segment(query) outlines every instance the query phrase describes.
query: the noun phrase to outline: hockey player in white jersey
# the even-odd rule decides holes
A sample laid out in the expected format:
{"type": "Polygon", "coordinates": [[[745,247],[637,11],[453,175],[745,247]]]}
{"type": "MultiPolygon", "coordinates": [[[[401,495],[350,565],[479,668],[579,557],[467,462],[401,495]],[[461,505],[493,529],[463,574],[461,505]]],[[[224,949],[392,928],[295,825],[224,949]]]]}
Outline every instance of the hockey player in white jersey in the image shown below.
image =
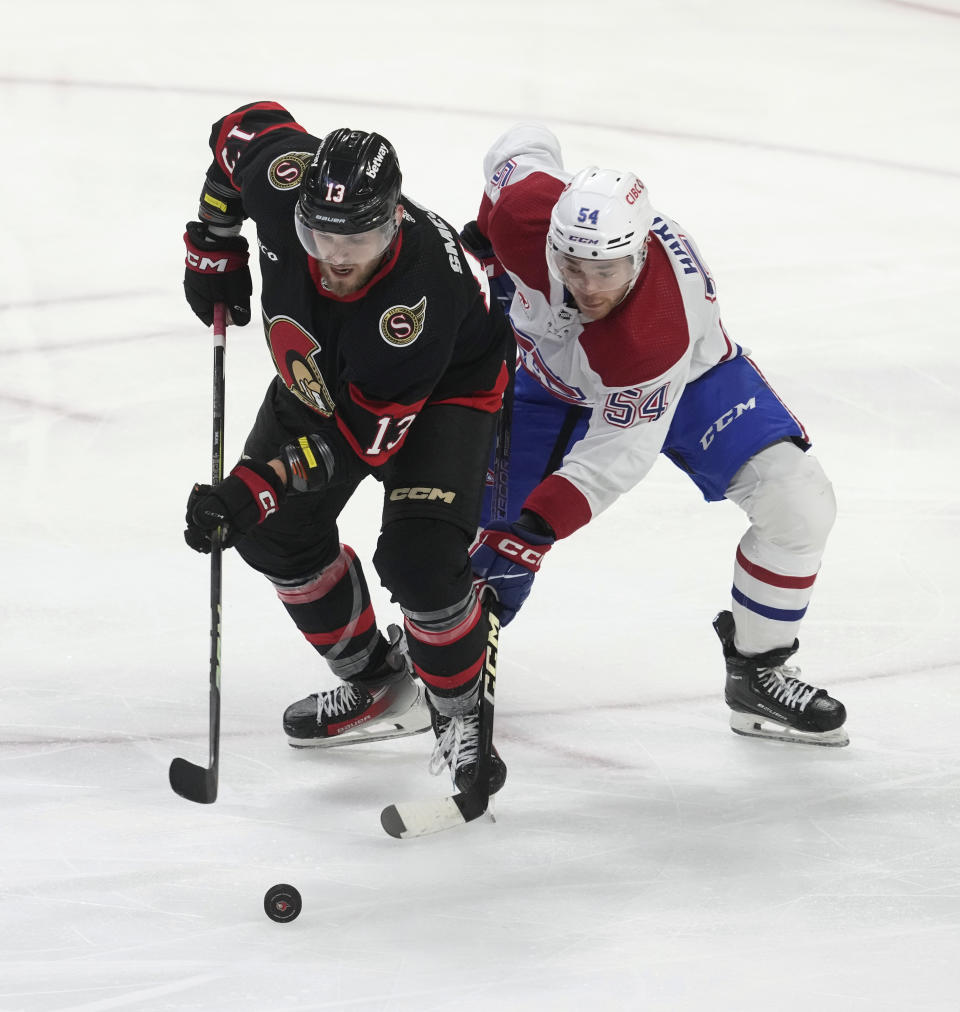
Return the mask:
{"type": "Polygon", "coordinates": [[[463,241],[480,257],[509,310],[519,347],[510,466],[508,521],[487,523],[473,552],[474,571],[498,593],[505,625],[525,601],[543,558],[556,541],[570,536],[640,482],[662,452],[690,476],[708,502],[729,498],[746,512],[750,524],[735,550],[731,606],[713,619],[726,662],[726,696],[733,731],[747,735],[836,746],[848,744],[843,704],[801,679],[799,669],[786,663],[800,646],[796,635],[808,605],[836,509],[833,488],[813,455],[803,426],[776,395],[746,351],[728,337],[721,322],[714,281],[692,238],[674,221],[653,209],[645,185],[631,172],[589,167],[575,174],[564,170],[558,138],[542,125],[518,125],[497,139],[485,159],[486,186],[477,220],[464,228],[463,241]]]}

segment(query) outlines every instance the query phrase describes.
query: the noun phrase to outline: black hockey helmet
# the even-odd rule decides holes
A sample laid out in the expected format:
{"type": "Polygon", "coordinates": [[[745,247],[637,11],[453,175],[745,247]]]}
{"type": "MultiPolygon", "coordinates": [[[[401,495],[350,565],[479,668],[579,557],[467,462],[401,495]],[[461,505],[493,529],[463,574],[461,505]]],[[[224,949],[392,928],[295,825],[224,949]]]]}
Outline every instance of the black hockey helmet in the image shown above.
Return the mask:
{"type": "Polygon", "coordinates": [[[390,142],[380,134],[340,128],[331,132],[324,137],[300,187],[297,218],[300,223],[317,231],[347,234],[367,231],[386,224],[393,219],[401,190],[401,173],[395,150],[390,142]]]}

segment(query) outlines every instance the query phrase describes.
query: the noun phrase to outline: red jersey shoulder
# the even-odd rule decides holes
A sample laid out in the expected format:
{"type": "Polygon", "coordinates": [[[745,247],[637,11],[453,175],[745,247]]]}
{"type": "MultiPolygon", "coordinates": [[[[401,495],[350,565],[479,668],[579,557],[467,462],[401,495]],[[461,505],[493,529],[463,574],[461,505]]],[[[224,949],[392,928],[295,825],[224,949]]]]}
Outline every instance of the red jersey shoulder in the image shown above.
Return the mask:
{"type": "Polygon", "coordinates": [[[525,285],[548,295],[551,286],[544,253],[551,212],[565,185],[562,180],[545,172],[536,171],[503,187],[494,203],[485,193],[478,216],[478,224],[482,232],[489,238],[497,256],[506,269],[523,280],[525,285]]]}
{"type": "Polygon", "coordinates": [[[623,304],[604,319],[586,324],[579,340],[592,367],[606,387],[638,386],[665,373],[683,357],[690,343],[689,327],[681,290],[666,253],[658,242],[649,242],[647,262],[636,285],[623,304]]]}

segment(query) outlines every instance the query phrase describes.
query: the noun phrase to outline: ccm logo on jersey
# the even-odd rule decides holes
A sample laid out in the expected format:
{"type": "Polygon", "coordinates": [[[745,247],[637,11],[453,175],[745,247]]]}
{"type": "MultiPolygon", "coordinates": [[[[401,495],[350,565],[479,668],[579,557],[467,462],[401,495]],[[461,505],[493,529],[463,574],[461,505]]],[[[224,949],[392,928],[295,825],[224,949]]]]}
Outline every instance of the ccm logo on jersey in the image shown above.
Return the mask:
{"type": "Polygon", "coordinates": [[[420,500],[433,501],[440,499],[449,504],[454,502],[457,493],[434,488],[424,487],[413,487],[409,488],[398,488],[391,491],[389,500],[394,502],[405,500],[420,500]]]}

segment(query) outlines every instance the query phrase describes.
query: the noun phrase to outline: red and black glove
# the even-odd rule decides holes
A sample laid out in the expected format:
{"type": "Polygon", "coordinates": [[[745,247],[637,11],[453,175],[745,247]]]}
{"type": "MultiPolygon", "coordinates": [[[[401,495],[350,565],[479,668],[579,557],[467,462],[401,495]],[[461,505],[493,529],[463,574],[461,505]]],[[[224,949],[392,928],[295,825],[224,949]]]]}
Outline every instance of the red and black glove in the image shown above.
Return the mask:
{"type": "Polygon", "coordinates": [[[222,303],[227,306],[233,324],[243,326],[249,323],[251,316],[250,299],[252,292],[252,283],[248,263],[249,257],[247,240],[241,236],[220,236],[212,234],[208,225],[200,220],[187,223],[184,238],[186,249],[184,285],[185,295],[192,310],[206,326],[212,325],[214,304],[222,303]]]}
{"type": "Polygon", "coordinates": [[[277,511],[286,493],[278,474],[267,464],[252,460],[242,460],[219,485],[195,484],[188,498],[184,536],[186,543],[194,550],[205,554],[210,552],[213,532],[222,527],[221,544],[224,548],[231,547],[241,536],[277,511]]]}

